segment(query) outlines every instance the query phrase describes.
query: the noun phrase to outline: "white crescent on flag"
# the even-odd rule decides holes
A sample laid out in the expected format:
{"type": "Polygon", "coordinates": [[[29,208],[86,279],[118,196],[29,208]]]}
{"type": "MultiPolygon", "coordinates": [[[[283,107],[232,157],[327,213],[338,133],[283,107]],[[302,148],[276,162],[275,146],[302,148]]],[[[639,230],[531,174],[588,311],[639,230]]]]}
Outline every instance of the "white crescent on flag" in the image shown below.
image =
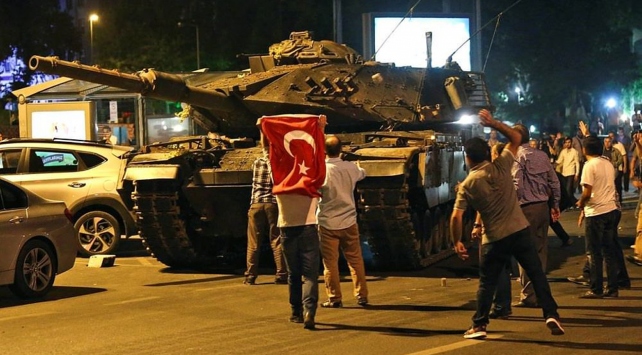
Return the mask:
{"type": "MultiPolygon", "coordinates": [[[[308,143],[312,148],[314,153],[316,153],[316,149],[315,142],[314,138],[308,133],[304,131],[300,130],[294,130],[289,132],[284,136],[283,140],[283,144],[285,149],[290,156],[294,157],[290,149],[290,145],[293,140],[302,140],[308,143]]],[[[303,160],[299,165],[298,163],[300,174],[307,176],[307,172],[310,168],[306,167],[303,160]]]]}
{"type": "Polygon", "coordinates": [[[316,153],[316,147],[314,138],[308,133],[304,131],[300,130],[294,130],[289,132],[285,135],[283,139],[284,147],[287,152],[290,156],[294,157],[290,149],[290,145],[291,141],[298,139],[306,142],[313,148],[313,152],[316,153]]]}

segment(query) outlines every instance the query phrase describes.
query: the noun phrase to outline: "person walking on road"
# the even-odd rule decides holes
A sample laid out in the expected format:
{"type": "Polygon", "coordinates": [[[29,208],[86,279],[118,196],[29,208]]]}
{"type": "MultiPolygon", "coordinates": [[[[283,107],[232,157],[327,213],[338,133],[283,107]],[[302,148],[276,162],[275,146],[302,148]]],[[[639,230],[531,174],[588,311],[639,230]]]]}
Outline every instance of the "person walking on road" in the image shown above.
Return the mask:
{"type": "Polygon", "coordinates": [[[354,196],[354,190],[358,181],[363,180],[366,176],[365,170],[356,164],[341,159],[341,142],[337,136],[328,136],[325,141],[326,155],[326,179],[320,190],[322,196],[319,205],[318,217],[322,258],[324,267],[324,279],[328,300],[320,305],[324,308],[339,308],[343,306],[338,262],[339,258],[339,251],[342,250],[351,274],[355,296],[359,305],[364,306],[368,305],[368,290],[366,281],[365,268],[361,250],[354,196]]]}
{"type": "Polygon", "coordinates": [[[479,287],[477,293],[477,302],[476,311],[472,319],[473,325],[463,334],[466,339],[481,339],[487,336],[486,328],[489,322],[489,314],[500,272],[510,261],[511,256],[515,257],[525,270],[532,281],[539,303],[543,310],[546,325],[553,335],[563,335],[564,331],[559,320],[558,307],[553,297],[534,244],[529,234],[528,222],[519,206],[516,191],[512,182],[511,168],[522,139],[521,133],[494,119],[489,110],[480,110],[480,124],[496,129],[510,140],[500,156],[493,162],[489,162],[489,149],[487,143],[481,138],[471,138],[465,144],[465,159],[470,172],[464,181],[460,184],[450,222],[450,233],[456,252],[461,259],[465,260],[469,257],[468,252],[461,240],[462,235],[464,211],[470,206],[479,213],[484,227],[482,238],[479,287]]]}
{"type": "Polygon", "coordinates": [[[273,192],[276,198],[279,210],[278,226],[281,232],[281,244],[288,272],[288,287],[291,310],[290,322],[303,323],[305,329],[312,330],[316,328],[315,318],[318,304],[318,279],[320,259],[318,228],[316,214],[320,195],[319,191],[325,179],[325,159],[323,130],[327,122],[325,115],[281,115],[261,117],[258,122],[265,137],[270,141],[270,160],[274,185],[273,192]]]}
{"type": "MultiPolygon", "coordinates": [[[[590,290],[580,296],[580,298],[591,298],[618,297],[618,268],[614,243],[619,215],[615,182],[615,170],[610,161],[602,156],[603,150],[603,144],[598,138],[589,136],[583,140],[583,146],[586,162],[581,176],[582,194],[577,203],[578,207],[583,210],[583,215],[585,219],[586,248],[588,252],[590,267],[590,277],[589,286],[590,290]],[[606,265],[607,286],[603,289],[603,261],[606,265]]],[[[588,130],[583,122],[579,122],[583,132],[588,130]]]]}
{"type": "MultiPolygon", "coordinates": [[[[544,152],[531,148],[528,144],[529,131],[524,125],[518,124],[513,127],[521,133],[521,145],[517,150],[515,162],[512,169],[512,174],[520,207],[529,223],[529,232],[534,241],[541,264],[543,273],[546,273],[548,248],[548,228],[551,221],[556,222],[560,216],[559,203],[561,196],[560,184],[552,165],[544,152]]],[[[513,304],[514,307],[537,307],[537,301],[533,286],[528,276],[520,265],[520,283],[522,287],[519,301],[513,304]]]]}
{"type": "MultiPolygon", "coordinates": [[[[281,247],[280,233],[277,226],[278,214],[278,208],[275,197],[272,193],[272,180],[270,163],[268,157],[268,146],[263,146],[262,156],[258,157],[253,163],[253,171],[251,201],[250,207],[248,212],[247,245],[247,256],[246,260],[247,268],[245,274],[244,284],[251,285],[255,284],[258,274],[258,265],[260,252],[260,248],[264,233],[268,232],[269,240],[273,255],[276,268],[275,284],[287,284],[287,274],[286,267],[281,247]]],[[[267,140],[262,139],[262,143],[267,144],[267,140]]]]}

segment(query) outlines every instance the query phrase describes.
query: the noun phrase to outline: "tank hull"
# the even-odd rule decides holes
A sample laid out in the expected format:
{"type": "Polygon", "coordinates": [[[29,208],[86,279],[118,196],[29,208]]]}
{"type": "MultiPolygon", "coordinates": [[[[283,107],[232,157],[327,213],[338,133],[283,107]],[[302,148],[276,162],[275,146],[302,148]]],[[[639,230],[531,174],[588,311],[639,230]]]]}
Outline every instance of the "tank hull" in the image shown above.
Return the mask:
{"type": "MultiPolygon", "coordinates": [[[[122,88],[149,97],[186,103],[182,116],[189,116],[205,129],[241,139],[211,139],[196,137],[146,146],[131,157],[119,190],[122,198],[137,216],[140,233],[151,252],[162,262],[173,267],[202,268],[243,261],[253,161],[261,153],[254,142],[260,136],[255,121],[263,115],[294,114],[326,114],[328,121],[326,132],[341,135],[346,160],[359,160],[369,176],[357,186],[356,197],[360,231],[373,268],[384,269],[414,269],[451,253],[447,218],[453,206],[455,185],[465,177],[461,134],[438,130],[481,108],[492,108],[482,73],[464,72],[454,62],[443,68],[413,68],[363,61],[354,50],[332,41],[314,41],[309,32],[294,32],[288,39],[269,47],[269,54],[249,56],[249,70],[240,72],[170,74],[150,69],[131,74],[59,60],[55,57],[32,57],[29,63],[31,69],[122,88]]],[[[464,241],[470,233],[464,230],[464,241]]]]}

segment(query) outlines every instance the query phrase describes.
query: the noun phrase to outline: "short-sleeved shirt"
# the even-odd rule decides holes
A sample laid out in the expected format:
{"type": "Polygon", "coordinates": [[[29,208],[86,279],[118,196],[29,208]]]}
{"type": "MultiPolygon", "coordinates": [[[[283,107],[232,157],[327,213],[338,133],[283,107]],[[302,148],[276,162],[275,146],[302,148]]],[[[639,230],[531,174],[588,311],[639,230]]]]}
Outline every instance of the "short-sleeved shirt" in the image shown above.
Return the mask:
{"type": "Polygon", "coordinates": [[[357,223],[357,214],[355,206],[354,192],[357,182],[365,178],[366,174],[364,169],[349,161],[345,161],[337,157],[326,159],[326,175],[324,184],[319,191],[322,195],[317,216],[319,225],[329,230],[339,230],[348,228],[357,223]]]}
{"type": "Polygon", "coordinates": [[[482,236],[482,244],[494,242],[526,228],[529,224],[522,211],[519,204],[511,173],[511,169],[515,158],[510,150],[504,149],[501,155],[493,162],[485,162],[472,169],[466,178],[460,185],[454,207],[455,209],[464,210],[469,206],[480,213],[485,232],[482,236]]]}
{"type": "Polygon", "coordinates": [[[607,213],[617,209],[617,202],[615,186],[614,182],[615,178],[615,169],[609,160],[603,157],[596,157],[587,161],[582,172],[581,185],[590,185],[592,188],[591,196],[584,208],[584,214],[587,218],[607,213]]]}

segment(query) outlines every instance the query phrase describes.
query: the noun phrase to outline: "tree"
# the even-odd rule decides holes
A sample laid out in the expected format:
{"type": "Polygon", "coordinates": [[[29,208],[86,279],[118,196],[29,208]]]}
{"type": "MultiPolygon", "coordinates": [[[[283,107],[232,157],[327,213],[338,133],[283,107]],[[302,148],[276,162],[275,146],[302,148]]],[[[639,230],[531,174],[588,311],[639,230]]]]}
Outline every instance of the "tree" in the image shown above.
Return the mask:
{"type": "Polygon", "coordinates": [[[267,53],[269,45],[288,38],[291,31],[311,29],[317,31],[315,38],[330,38],[332,33],[331,8],[326,1],[302,0],[297,2],[273,0],[225,1],[209,0],[150,0],[133,2],[126,0],[103,0],[100,7],[101,19],[94,29],[94,53],[96,60],[102,67],[130,71],[151,67],[164,71],[186,71],[195,69],[196,57],[196,26],[198,26],[201,67],[217,70],[244,69],[248,67],[247,60],[236,59],[237,55],[243,53],[267,53]],[[186,25],[178,28],[178,22],[186,25]]]}
{"type": "MultiPolygon", "coordinates": [[[[617,0],[606,2],[597,0],[573,1],[539,0],[535,1],[523,1],[502,16],[492,49],[488,47],[494,28],[490,25],[484,32],[484,41],[490,57],[486,71],[492,92],[502,92],[509,98],[508,102],[497,102],[500,112],[513,120],[528,119],[535,123],[545,125],[548,119],[559,116],[566,117],[569,128],[579,119],[585,119],[597,113],[601,98],[609,93],[617,93],[639,77],[635,55],[630,51],[631,26],[635,21],[634,9],[640,9],[635,0],[617,0]],[[528,78],[529,92],[523,93],[530,99],[519,104],[514,93],[515,84],[528,78]]],[[[499,0],[484,7],[484,17],[489,19],[513,4],[515,0],[499,0]]]]}
{"type": "MultiPolygon", "coordinates": [[[[73,59],[75,54],[79,52],[81,47],[79,31],[74,27],[71,17],[59,11],[57,0],[2,0],[0,4],[0,58],[3,60],[12,55],[15,50],[16,55],[26,63],[32,55],[56,55],[64,59],[73,59]]],[[[26,86],[31,81],[32,71],[21,71],[14,74],[13,90],[26,86]]]]}

